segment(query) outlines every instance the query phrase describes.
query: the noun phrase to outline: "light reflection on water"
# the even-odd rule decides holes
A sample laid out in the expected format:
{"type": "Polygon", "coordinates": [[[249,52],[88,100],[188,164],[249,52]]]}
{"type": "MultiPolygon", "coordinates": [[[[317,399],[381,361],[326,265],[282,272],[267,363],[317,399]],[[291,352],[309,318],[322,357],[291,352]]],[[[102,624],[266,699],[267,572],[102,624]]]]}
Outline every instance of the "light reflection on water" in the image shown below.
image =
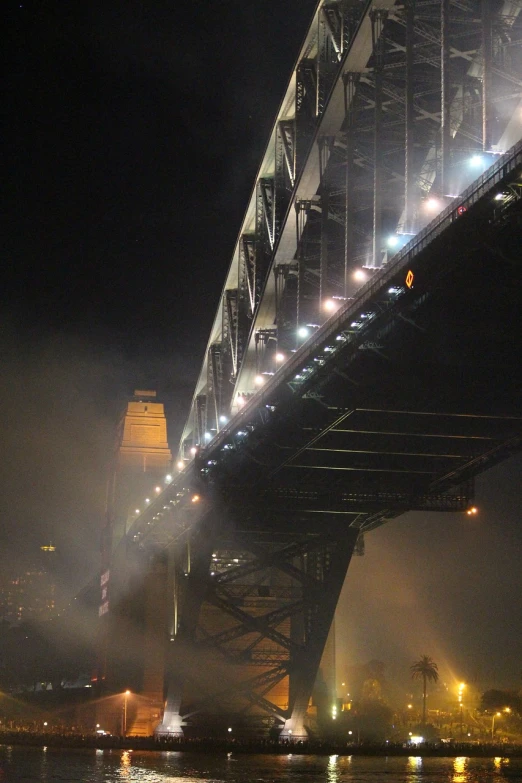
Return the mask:
{"type": "Polygon", "coordinates": [[[227,752],[208,754],[174,752],[145,752],[125,750],[62,750],[54,748],[29,748],[0,746],[0,781],[30,781],[34,783],[50,783],[57,780],[84,783],[224,783],[328,783],[464,783],[505,783],[509,780],[522,779],[522,759],[494,758],[489,759],[459,758],[383,757],[366,757],[343,755],[317,756],[304,756],[297,754],[265,755],[245,755],[227,752]]]}

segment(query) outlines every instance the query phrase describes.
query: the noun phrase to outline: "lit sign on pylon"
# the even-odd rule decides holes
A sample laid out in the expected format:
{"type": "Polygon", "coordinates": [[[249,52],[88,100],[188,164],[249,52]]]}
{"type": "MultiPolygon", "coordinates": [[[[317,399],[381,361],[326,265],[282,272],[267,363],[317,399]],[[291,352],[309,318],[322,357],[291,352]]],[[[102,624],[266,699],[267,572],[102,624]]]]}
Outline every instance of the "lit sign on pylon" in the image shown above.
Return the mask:
{"type": "Polygon", "coordinates": [[[405,280],[406,286],[411,289],[413,285],[414,277],[413,271],[409,270],[408,270],[405,280]]]}

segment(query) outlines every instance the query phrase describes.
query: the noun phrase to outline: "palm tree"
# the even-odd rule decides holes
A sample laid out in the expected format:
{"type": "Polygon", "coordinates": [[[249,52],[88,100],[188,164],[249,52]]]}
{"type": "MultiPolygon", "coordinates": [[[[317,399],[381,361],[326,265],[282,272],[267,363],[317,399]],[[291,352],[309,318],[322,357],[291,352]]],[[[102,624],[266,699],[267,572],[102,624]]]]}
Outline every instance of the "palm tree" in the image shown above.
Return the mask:
{"type": "Polygon", "coordinates": [[[410,668],[412,679],[423,679],[423,702],[422,725],[426,726],[426,712],[427,682],[429,681],[435,683],[438,681],[439,677],[437,665],[429,655],[422,655],[420,659],[413,664],[410,668]]]}

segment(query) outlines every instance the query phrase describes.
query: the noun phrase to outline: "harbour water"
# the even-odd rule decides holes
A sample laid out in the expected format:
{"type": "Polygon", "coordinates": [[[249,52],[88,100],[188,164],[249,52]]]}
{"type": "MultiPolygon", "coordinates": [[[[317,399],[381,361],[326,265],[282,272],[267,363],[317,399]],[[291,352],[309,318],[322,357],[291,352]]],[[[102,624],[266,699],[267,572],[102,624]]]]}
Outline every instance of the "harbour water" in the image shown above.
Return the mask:
{"type": "Polygon", "coordinates": [[[522,779],[522,759],[497,758],[485,759],[472,758],[370,757],[342,755],[320,756],[287,754],[281,755],[254,755],[227,753],[205,754],[167,751],[155,752],[116,750],[67,749],[7,746],[0,746],[0,783],[123,783],[277,783],[455,783],[490,783],[522,779]]]}

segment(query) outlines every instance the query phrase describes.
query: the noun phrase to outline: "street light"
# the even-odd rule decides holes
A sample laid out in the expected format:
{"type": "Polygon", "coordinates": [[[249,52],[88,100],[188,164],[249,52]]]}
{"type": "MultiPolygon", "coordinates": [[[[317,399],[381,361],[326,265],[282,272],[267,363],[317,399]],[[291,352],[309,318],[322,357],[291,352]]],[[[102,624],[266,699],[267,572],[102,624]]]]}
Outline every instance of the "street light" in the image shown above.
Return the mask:
{"type": "Polygon", "coordinates": [[[458,699],[460,710],[460,730],[461,738],[463,735],[463,692],[466,686],[465,683],[460,683],[458,691],[458,699]]]}
{"type": "Polygon", "coordinates": [[[492,718],[491,733],[492,740],[494,736],[495,724],[495,718],[499,717],[501,716],[501,712],[495,712],[492,718]]]}
{"type": "Polygon", "coordinates": [[[123,724],[123,734],[124,738],[126,736],[127,728],[127,705],[128,697],[131,693],[131,691],[130,690],[126,690],[124,694],[124,701],[123,724]]]}

